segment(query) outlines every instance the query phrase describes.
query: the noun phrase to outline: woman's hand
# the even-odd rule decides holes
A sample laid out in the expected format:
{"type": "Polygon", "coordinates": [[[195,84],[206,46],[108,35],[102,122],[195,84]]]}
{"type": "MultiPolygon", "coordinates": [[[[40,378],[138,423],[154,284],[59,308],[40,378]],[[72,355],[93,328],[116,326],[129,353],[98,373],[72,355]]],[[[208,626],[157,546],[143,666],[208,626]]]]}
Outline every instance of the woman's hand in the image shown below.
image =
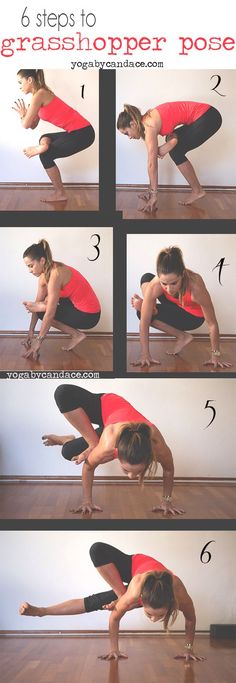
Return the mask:
{"type": "Polygon", "coordinates": [[[31,346],[34,336],[34,332],[30,330],[27,335],[27,337],[20,343],[27,349],[29,349],[31,346]]]}
{"type": "Polygon", "coordinates": [[[141,359],[139,359],[136,361],[131,362],[131,365],[145,367],[145,366],[149,367],[154,364],[159,365],[161,364],[159,360],[155,359],[153,359],[149,354],[145,356],[141,356],[141,359]]]}
{"type": "Polygon", "coordinates": [[[95,446],[91,446],[86,449],[80,454],[76,456],[75,456],[70,460],[73,462],[77,465],[81,464],[81,463],[86,461],[91,453],[94,449],[95,446]]]}
{"type": "Polygon", "coordinates": [[[27,359],[32,357],[33,360],[38,360],[40,351],[40,345],[41,347],[40,340],[39,342],[36,338],[32,345],[30,345],[28,349],[23,355],[24,358],[28,358],[27,359]]]}
{"type": "Polygon", "coordinates": [[[150,193],[150,194],[149,198],[144,200],[146,202],[145,203],[143,207],[138,210],[144,212],[152,213],[158,210],[158,199],[157,194],[150,193]]]}
{"type": "Polygon", "coordinates": [[[190,650],[190,651],[182,653],[183,654],[177,655],[174,658],[174,659],[179,660],[185,660],[186,664],[187,663],[191,661],[202,661],[206,660],[206,657],[197,655],[192,651],[194,650],[190,650]]]}
{"type": "Polygon", "coordinates": [[[123,653],[118,650],[114,650],[105,655],[102,655],[98,656],[99,659],[108,661],[113,660],[123,659],[127,659],[128,657],[127,655],[123,653]]]}
{"type": "Polygon", "coordinates": [[[94,504],[93,503],[92,501],[85,501],[77,508],[69,510],[74,514],[81,514],[83,515],[92,514],[92,512],[101,512],[103,511],[101,507],[94,504]]]}
{"type": "Polygon", "coordinates": [[[163,500],[159,505],[152,508],[152,512],[163,512],[163,516],[172,515],[172,516],[179,515],[185,513],[185,510],[181,508],[172,505],[172,502],[163,500]]]}
{"type": "Polygon", "coordinates": [[[112,601],[111,603],[104,605],[103,605],[102,609],[106,610],[113,611],[113,610],[116,606],[118,601],[118,597],[117,599],[112,601]]]}
{"type": "Polygon", "coordinates": [[[223,361],[222,360],[220,356],[216,356],[215,354],[212,354],[211,359],[210,359],[202,364],[205,366],[212,365],[214,370],[215,369],[218,367],[223,368],[228,368],[232,366],[232,363],[227,362],[223,361]]]}
{"type": "Polygon", "coordinates": [[[148,202],[151,196],[150,190],[146,190],[146,191],[139,193],[138,194],[138,198],[144,201],[148,202]]]}
{"type": "Polygon", "coordinates": [[[12,109],[18,113],[20,117],[21,118],[22,118],[26,115],[27,111],[27,109],[23,99],[19,99],[13,102],[15,106],[12,106],[12,109]]]}

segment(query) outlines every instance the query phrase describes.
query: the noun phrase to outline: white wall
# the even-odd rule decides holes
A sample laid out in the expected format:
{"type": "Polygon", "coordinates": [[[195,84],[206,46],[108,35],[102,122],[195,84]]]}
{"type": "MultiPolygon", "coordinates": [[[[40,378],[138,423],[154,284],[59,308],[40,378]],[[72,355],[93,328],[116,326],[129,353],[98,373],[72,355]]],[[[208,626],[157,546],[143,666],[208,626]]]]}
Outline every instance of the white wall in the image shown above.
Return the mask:
{"type": "MultiPolygon", "coordinates": [[[[173,453],[176,477],[232,477],[236,475],[235,458],[235,380],[219,378],[205,379],[140,379],[82,380],[81,385],[93,392],[114,392],[123,396],[138,410],[158,427],[173,453]],[[210,427],[206,428],[212,417],[212,409],[204,408],[208,399],[216,409],[216,418],[210,427]]],[[[77,466],[63,459],[60,454],[60,447],[45,448],[42,443],[41,436],[48,433],[62,434],[76,433],[58,410],[54,400],[54,392],[57,386],[64,383],[76,384],[76,380],[44,380],[30,381],[26,379],[13,380],[1,379],[1,471],[2,475],[65,475],[76,476],[81,474],[82,466],[77,466]]],[[[100,476],[113,476],[122,474],[118,461],[97,467],[96,473],[100,476]]],[[[162,470],[159,465],[158,476],[162,477],[162,470]]]]}
{"type": "MultiPolygon", "coordinates": [[[[197,630],[208,629],[211,623],[235,623],[234,577],[235,573],[235,532],[227,531],[156,531],[109,532],[85,531],[40,531],[32,532],[28,531],[0,532],[2,552],[2,559],[0,569],[2,591],[0,629],[40,629],[107,630],[109,615],[101,611],[91,614],[77,616],[49,617],[44,619],[24,618],[18,614],[18,605],[25,600],[33,604],[44,606],[110,589],[91,563],[89,555],[89,548],[95,541],[102,541],[114,545],[129,554],[142,552],[157,558],[183,581],[194,602],[197,616],[197,630]],[[208,564],[201,563],[200,554],[205,544],[212,540],[216,541],[207,547],[213,556],[208,564]]],[[[161,623],[152,624],[145,616],[142,609],[137,609],[126,614],[121,623],[121,629],[128,629],[153,631],[164,628],[161,623]]],[[[174,625],[174,629],[184,629],[184,619],[181,613],[174,625]]]]}
{"type": "MultiPolygon", "coordinates": [[[[236,149],[236,123],[234,114],[236,101],[235,88],[235,70],[197,70],[189,71],[161,69],[157,72],[153,69],[118,69],[116,74],[117,82],[117,115],[123,110],[124,102],[136,106],[144,113],[162,102],[188,100],[205,102],[219,109],[223,119],[223,123],[220,130],[212,138],[197,149],[186,154],[193,164],[202,184],[219,186],[236,185],[235,157],[236,149]],[[220,74],[222,80],[218,90],[226,97],[222,97],[212,90],[216,83],[216,79],[209,80],[214,73],[220,74]]],[[[117,184],[141,184],[149,182],[146,167],[146,150],[144,141],[129,140],[117,131],[117,184]]],[[[169,156],[159,162],[159,183],[168,185],[187,184],[169,156]]],[[[166,140],[159,136],[159,145],[166,140]]]]}
{"type": "MultiPolygon", "coordinates": [[[[38,157],[29,159],[23,155],[23,148],[38,144],[39,137],[46,132],[56,132],[60,130],[48,122],[41,121],[35,130],[26,130],[22,127],[16,112],[12,110],[13,102],[22,96],[18,85],[16,73],[23,66],[19,63],[14,67],[8,64],[6,68],[1,70],[1,84],[3,95],[1,103],[1,118],[0,135],[1,157],[0,182],[48,182],[48,177],[38,157]]],[[[98,182],[98,146],[99,130],[98,125],[99,97],[98,73],[94,68],[86,71],[78,70],[74,72],[69,69],[65,70],[45,69],[45,79],[47,84],[55,93],[59,97],[81,113],[94,126],[96,138],[92,146],[76,155],[58,161],[58,165],[62,173],[63,182],[82,183],[89,183],[98,182]],[[83,99],[81,85],[85,86],[83,99]]],[[[24,96],[25,102],[29,105],[31,96],[24,96]]]]}
{"type": "MultiPolygon", "coordinates": [[[[236,235],[224,234],[202,235],[190,234],[184,235],[166,234],[129,234],[127,238],[127,332],[138,332],[139,322],[136,313],[129,303],[134,292],[142,296],[139,283],[141,275],[148,271],[156,274],[156,259],[159,252],[166,247],[175,245],[181,248],[186,267],[202,276],[213,302],[221,334],[236,334],[236,322],[235,309],[236,299],[235,295],[236,287],[236,235]],[[213,269],[223,257],[225,257],[224,266],[221,273],[222,287],[219,283],[219,268],[213,269]]],[[[209,332],[205,322],[194,334],[200,334],[209,332]]],[[[158,330],[150,330],[156,333],[158,330]]]]}
{"type": "Polygon", "coordinates": [[[77,269],[86,277],[95,291],[101,303],[102,314],[95,331],[112,332],[113,324],[113,232],[112,228],[68,228],[31,227],[29,228],[8,228],[0,230],[0,259],[1,263],[0,276],[0,288],[1,330],[27,330],[29,326],[29,316],[21,302],[25,300],[35,300],[37,289],[37,279],[31,276],[23,261],[22,255],[27,247],[43,238],[49,242],[54,259],[60,261],[77,269]],[[97,252],[92,245],[97,244],[97,238],[90,238],[94,233],[99,234],[101,239],[99,246],[100,250],[100,256],[96,261],[87,260],[96,258],[97,252]]]}

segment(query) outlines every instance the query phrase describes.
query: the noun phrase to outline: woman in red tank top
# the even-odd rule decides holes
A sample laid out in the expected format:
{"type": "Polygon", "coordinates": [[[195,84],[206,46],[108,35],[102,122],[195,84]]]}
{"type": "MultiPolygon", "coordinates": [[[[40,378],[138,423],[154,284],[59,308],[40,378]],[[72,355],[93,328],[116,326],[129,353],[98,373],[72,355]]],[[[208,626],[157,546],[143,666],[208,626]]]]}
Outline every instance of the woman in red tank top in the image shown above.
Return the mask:
{"type": "Polygon", "coordinates": [[[98,323],[100,316],[100,304],[96,295],[88,281],[76,270],[60,262],[53,261],[52,255],[48,242],[43,239],[27,248],[23,255],[24,261],[30,273],[38,278],[38,289],[35,302],[23,301],[24,305],[27,311],[31,313],[31,320],[28,334],[24,344],[26,351],[23,357],[37,359],[41,346],[51,326],[71,336],[71,341],[67,347],[61,347],[65,350],[70,351],[85,338],[85,334],[81,330],[93,328],[98,323]],[[40,331],[34,340],[34,331],[39,318],[43,319],[40,331]]]}
{"type": "Polygon", "coordinates": [[[101,542],[95,542],[90,549],[90,556],[93,563],[101,575],[110,586],[111,590],[105,591],[82,598],[74,599],[47,607],[40,607],[24,602],[20,605],[19,611],[21,615],[38,617],[49,616],[77,615],[102,610],[107,610],[111,612],[109,622],[110,644],[110,652],[99,657],[106,660],[128,658],[119,649],[119,626],[121,618],[130,610],[143,607],[145,615],[153,622],[162,621],[166,631],[170,620],[172,625],[175,621],[179,611],[183,613],[185,620],[185,645],[184,652],[174,658],[187,661],[201,661],[205,658],[194,653],[193,648],[196,620],[194,605],[192,600],[181,580],[156,559],[143,554],[128,555],[111,545],[101,542]]]}
{"type": "Polygon", "coordinates": [[[42,135],[37,146],[25,148],[23,153],[29,158],[38,155],[54,188],[54,194],[43,200],[44,202],[63,201],[67,200],[59,169],[55,163],[55,159],[67,157],[86,149],[94,142],[95,136],[94,129],[88,120],[54,94],[45,83],[43,70],[34,70],[20,69],[17,74],[19,85],[23,95],[32,94],[31,105],[27,108],[23,99],[18,99],[12,108],[19,114],[23,128],[30,129],[36,128],[41,118],[63,129],[63,131],[56,133],[47,133],[42,135]]]}
{"type": "Polygon", "coordinates": [[[73,435],[58,436],[52,433],[42,436],[45,446],[62,445],[61,453],[64,458],[77,464],[83,463],[82,478],[82,490],[83,496],[82,503],[72,512],[84,514],[102,510],[93,502],[92,495],[94,474],[96,467],[117,459],[121,467],[123,473],[131,479],[139,479],[141,484],[145,475],[154,475],[159,462],[163,470],[163,495],[162,500],[157,506],[153,507],[153,512],[160,512],[164,515],[181,514],[185,511],[172,503],[172,493],[174,481],[174,467],[172,454],[161,433],[148,419],[139,412],[124,398],[113,393],[97,394],[91,392],[83,387],[71,384],[64,384],[57,387],[54,396],[58,408],[72,426],[77,429],[81,436],[77,438],[73,435]],[[99,425],[95,430],[94,425],[99,425]]]}
{"type": "Polygon", "coordinates": [[[192,165],[186,156],[187,151],[197,148],[217,132],[221,125],[222,119],[218,110],[208,104],[186,101],[181,102],[169,102],[161,104],[142,115],[140,110],[136,107],[131,105],[124,105],[124,111],[119,114],[117,124],[118,130],[131,139],[143,139],[146,145],[148,157],[148,172],[150,185],[148,191],[140,196],[144,202],[142,211],[153,212],[158,210],[158,158],[162,159],[168,153],[191,188],[191,192],[187,200],[179,203],[187,205],[191,204],[205,195],[192,165]],[[158,135],[166,136],[166,142],[158,147],[158,135]]]}
{"type": "Polygon", "coordinates": [[[132,298],[131,302],[140,320],[141,359],[132,364],[150,367],[153,364],[160,364],[160,361],[152,358],[149,349],[149,327],[151,326],[177,338],[176,344],[172,352],[166,351],[170,355],[177,355],[193,340],[193,336],[185,331],[197,329],[206,321],[208,326],[211,345],[211,358],[203,365],[212,365],[214,369],[219,368],[230,367],[230,363],[223,361],[221,357],[219,328],[211,298],[200,275],[191,271],[185,267],[181,250],[177,247],[170,247],[161,251],[157,258],[157,276],[150,273],[144,274],[141,279],[141,287],[144,299],[135,294],[132,298]]]}

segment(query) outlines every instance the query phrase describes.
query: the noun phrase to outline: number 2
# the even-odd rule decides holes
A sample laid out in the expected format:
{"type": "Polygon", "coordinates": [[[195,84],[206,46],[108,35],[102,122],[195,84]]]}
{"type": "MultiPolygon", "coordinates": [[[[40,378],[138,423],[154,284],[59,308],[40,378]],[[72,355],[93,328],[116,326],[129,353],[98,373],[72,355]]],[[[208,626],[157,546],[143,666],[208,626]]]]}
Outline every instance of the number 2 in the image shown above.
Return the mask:
{"type": "Polygon", "coordinates": [[[211,76],[210,80],[212,80],[212,78],[216,78],[217,79],[217,83],[216,84],[211,90],[215,90],[219,96],[225,97],[225,95],[221,93],[217,90],[217,87],[220,85],[221,81],[221,76],[217,74],[215,74],[211,76]]]}

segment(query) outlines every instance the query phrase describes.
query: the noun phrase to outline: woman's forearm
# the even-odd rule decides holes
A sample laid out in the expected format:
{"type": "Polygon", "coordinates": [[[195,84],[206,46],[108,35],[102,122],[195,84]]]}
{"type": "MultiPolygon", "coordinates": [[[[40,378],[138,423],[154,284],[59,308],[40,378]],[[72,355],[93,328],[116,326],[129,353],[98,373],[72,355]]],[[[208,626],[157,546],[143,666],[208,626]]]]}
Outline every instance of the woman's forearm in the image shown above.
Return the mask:
{"type": "Polygon", "coordinates": [[[55,313],[52,315],[48,315],[47,312],[46,312],[43,319],[39,333],[40,338],[41,337],[45,337],[47,334],[49,330],[52,325],[55,313]]]}
{"type": "Polygon", "coordinates": [[[111,651],[118,651],[119,649],[119,627],[120,619],[117,617],[116,610],[115,608],[110,615],[109,625],[110,643],[111,651]]]}
{"type": "Polygon", "coordinates": [[[92,492],[94,476],[94,468],[89,467],[85,461],[83,465],[82,472],[82,484],[83,498],[83,502],[90,503],[92,502],[92,492]]]}
{"type": "Polygon", "coordinates": [[[158,160],[157,158],[148,161],[148,173],[150,185],[150,190],[152,191],[153,190],[154,191],[158,189],[158,160]]]}
{"type": "Polygon", "coordinates": [[[208,325],[209,331],[210,340],[211,344],[211,349],[212,351],[216,350],[219,351],[220,349],[220,340],[219,329],[217,321],[214,324],[210,325],[211,324],[208,325]]]}
{"type": "Polygon", "coordinates": [[[30,326],[29,328],[29,332],[34,332],[36,326],[38,321],[38,315],[35,313],[34,312],[31,316],[30,326]]]}
{"type": "Polygon", "coordinates": [[[174,467],[170,468],[172,469],[163,469],[163,496],[164,498],[169,497],[171,497],[174,483],[174,467]]]}
{"type": "Polygon", "coordinates": [[[147,355],[149,354],[149,327],[150,323],[146,322],[146,320],[142,320],[142,316],[141,318],[140,325],[140,340],[141,350],[142,354],[146,356],[147,355]]]}
{"type": "Polygon", "coordinates": [[[193,645],[195,634],[196,618],[189,620],[185,619],[185,632],[186,644],[193,645]]]}

